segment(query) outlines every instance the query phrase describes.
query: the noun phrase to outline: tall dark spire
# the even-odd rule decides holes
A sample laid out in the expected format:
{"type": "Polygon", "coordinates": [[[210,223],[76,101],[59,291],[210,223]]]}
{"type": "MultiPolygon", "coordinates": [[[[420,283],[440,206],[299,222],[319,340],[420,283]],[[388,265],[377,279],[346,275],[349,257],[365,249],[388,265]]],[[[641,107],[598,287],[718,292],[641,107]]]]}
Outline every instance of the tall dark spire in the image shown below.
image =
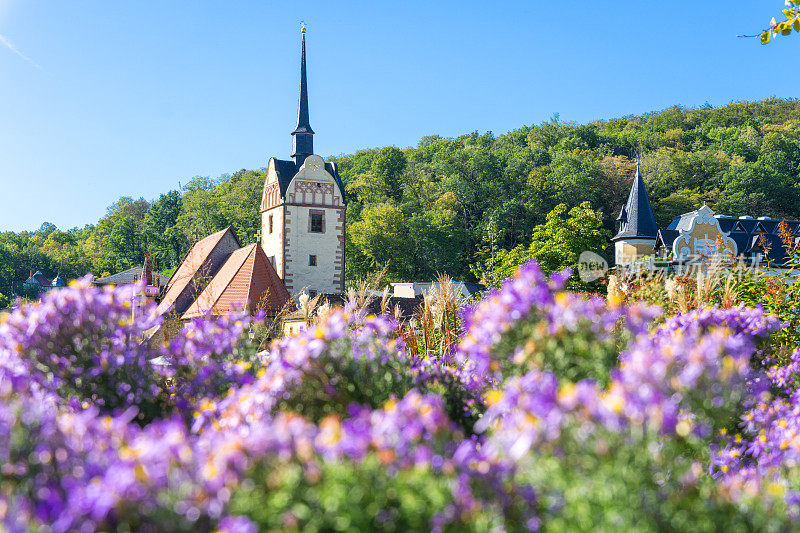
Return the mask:
{"type": "Polygon", "coordinates": [[[300,165],[305,160],[306,156],[313,154],[313,136],[314,132],[311,127],[309,121],[306,67],[305,30],[305,24],[301,22],[302,42],[300,90],[298,112],[297,126],[292,133],[293,139],[293,152],[292,156],[296,164],[300,165]]]}
{"type": "Polygon", "coordinates": [[[647,194],[644,182],[640,172],[639,163],[637,158],[636,173],[632,184],[627,202],[623,207],[617,220],[620,224],[619,231],[612,241],[628,238],[656,238],[658,230],[647,194]]]}

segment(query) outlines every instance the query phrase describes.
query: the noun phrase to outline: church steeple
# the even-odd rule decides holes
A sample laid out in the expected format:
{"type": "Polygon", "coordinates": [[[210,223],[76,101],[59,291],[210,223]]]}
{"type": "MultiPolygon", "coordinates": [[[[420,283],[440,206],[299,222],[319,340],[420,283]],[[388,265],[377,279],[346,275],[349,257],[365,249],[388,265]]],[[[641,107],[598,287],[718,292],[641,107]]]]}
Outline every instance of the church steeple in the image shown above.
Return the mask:
{"type": "Polygon", "coordinates": [[[292,157],[297,165],[301,165],[307,156],[313,154],[313,136],[314,132],[311,127],[309,121],[309,117],[307,87],[306,64],[305,36],[306,30],[305,23],[301,23],[302,43],[300,93],[299,100],[297,126],[292,133],[293,139],[293,150],[292,157]]]}

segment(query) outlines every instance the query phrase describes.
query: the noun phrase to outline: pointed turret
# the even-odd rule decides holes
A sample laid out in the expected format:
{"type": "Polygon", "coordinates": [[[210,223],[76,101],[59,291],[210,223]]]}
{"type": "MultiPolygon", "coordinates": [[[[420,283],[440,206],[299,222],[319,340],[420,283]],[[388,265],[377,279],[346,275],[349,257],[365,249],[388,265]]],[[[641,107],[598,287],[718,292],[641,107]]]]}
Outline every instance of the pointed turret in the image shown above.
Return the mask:
{"type": "Polygon", "coordinates": [[[640,171],[639,162],[637,161],[636,173],[630,191],[627,202],[623,207],[617,219],[620,223],[619,231],[612,241],[634,238],[656,238],[658,230],[647,194],[644,182],[640,171]]]}
{"type": "Polygon", "coordinates": [[[300,93],[299,97],[298,116],[296,128],[292,133],[293,139],[293,151],[292,156],[297,166],[301,165],[307,156],[313,154],[313,136],[314,132],[310,126],[309,119],[306,67],[305,30],[305,25],[301,24],[302,40],[301,65],[300,93]]]}

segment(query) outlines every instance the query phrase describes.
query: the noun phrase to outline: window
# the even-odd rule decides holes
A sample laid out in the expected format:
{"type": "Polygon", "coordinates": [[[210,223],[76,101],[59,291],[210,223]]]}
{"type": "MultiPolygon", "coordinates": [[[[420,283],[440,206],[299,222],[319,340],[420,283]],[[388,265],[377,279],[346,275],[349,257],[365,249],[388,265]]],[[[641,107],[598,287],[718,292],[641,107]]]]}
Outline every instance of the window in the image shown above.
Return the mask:
{"type": "Polygon", "coordinates": [[[273,232],[273,216],[271,213],[268,218],[268,230],[269,234],[272,234],[273,232]]]}
{"type": "Polygon", "coordinates": [[[310,215],[309,231],[313,233],[324,233],[324,213],[316,213],[312,212],[310,215]]]}
{"type": "Polygon", "coordinates": [[[315,255],[310,255],[309,258],[309,266],[315,267],[316,265],[317,267],[317,256],[315,255]]]}

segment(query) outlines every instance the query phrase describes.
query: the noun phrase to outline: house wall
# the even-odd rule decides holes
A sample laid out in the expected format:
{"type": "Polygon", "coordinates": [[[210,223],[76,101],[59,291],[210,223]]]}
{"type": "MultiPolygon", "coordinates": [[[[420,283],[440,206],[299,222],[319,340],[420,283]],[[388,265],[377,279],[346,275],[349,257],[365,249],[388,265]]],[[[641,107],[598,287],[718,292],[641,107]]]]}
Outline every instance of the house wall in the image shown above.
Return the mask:
{"type": "Polygon", "coordinates": [[[713,211],[705,206],[695,213],[684,215],[678,226],[680,233],[673,242],[673,252],[676,257],[710,257],[724,250],[731,258],[736,256],[738,252],[735,242],[725,233],[721,229],[713,211]]]}
{"type": "Polygon", "coordinates": [[[653,239],[627,239],[615,242],[615,264],[622,264],[628,263],[634,260],[639,256],[647,256],[653,254],[655,242],[653,239]]]}
{"type": "Polygon", "coordinates": [[[284,214],[284,206],[280,205],[262,213],[262,245],[266,255],[273,265],[278,275],[282,278],[284,277],[284,261],[283,246],[285,233],[284,214]],[[272,216],[272,222],[273,232],[269,234],[269,217],[272,216]]]}

